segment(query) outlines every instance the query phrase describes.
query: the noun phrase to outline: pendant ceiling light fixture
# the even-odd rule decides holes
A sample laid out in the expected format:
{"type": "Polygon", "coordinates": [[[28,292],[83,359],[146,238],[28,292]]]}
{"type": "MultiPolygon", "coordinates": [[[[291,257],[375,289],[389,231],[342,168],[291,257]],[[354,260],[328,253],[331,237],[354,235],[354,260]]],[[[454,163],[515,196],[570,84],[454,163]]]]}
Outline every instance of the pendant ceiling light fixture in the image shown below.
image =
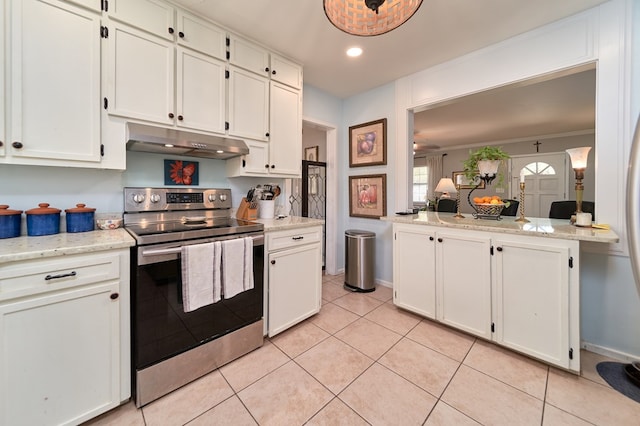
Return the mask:
{"type": "Polygon", "coordinates": [[[411,18],[422,4],[422,0],[324,0],[324,7],[325,13],[331,23],[339,29],[349,34],[360,36],[374,36],[386,33],[398,27],[411,18]]]}

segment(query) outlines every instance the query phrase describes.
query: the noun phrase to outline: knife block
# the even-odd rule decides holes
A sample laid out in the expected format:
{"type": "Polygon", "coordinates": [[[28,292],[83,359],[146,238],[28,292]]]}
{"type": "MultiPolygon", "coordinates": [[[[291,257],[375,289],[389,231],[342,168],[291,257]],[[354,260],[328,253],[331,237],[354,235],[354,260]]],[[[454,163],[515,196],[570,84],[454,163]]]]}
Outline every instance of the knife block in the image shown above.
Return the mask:
{"type": "Polygon", "coordinates": [[[250,208],[251,203],[246,200],[246,197],[243,197],[239,207],[236,214],[237,219],[245,220],[249,221],[256,220],[258,216],[257,208],[250,208]]]}

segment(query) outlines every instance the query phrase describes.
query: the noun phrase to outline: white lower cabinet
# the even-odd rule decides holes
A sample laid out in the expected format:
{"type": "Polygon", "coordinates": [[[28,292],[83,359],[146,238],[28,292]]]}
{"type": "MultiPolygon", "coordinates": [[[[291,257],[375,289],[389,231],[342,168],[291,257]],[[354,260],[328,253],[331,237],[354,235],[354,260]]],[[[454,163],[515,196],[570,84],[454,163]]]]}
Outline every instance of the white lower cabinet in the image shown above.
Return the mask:
{"type": "Polygon", "coordinates": [[[44,260],[20,262],[0,266],[1,297],[0,302],[0,421],[0,425],[79,424],[115,407],[130,396],[129,343],[128,249],[85,255],[76,255],[44,260]]]}
{"type": "Polygon", "coordinates": [[[424,227],[394,225],[393,258],[393,279],[394,285],[393,300],[396,305],[429,318],[434,319],[436,315],[435,246],[435,232],[424,227]]]}
{"type": "Polygon", "coordinates": [[[495,327],[494,339],[500,344],[562,367],[579,371],[579,275],[578,270],[579,258],[579,243],[575,241],[552,240],[536,238],[500,236],[495,238],[493,242],[495,251],[493,260],[494,282],[494,300],[493,304],[495,327]]]}
{"type": "Polygon", "coordinates": [[[394,303],[398,306],[464,331],[560,367],[574,371],[580,371],[579,347],[579,241],[524,236],[396,223],[394,227],[394,303]]]}
{"type": "Polygon", "coordinates": [[[437,298],[436,319],[444,323],[481,337],[491,339],[491,277],[490,273],[491,249],[491,242],[488,235],[471,231],[464,232],[449,230],[436,232],[436,286],[437,298]]]}
{"type": "Polygon", "coordinates": [[[267,310],[268,334],[271,337],[287,329],[320,311],[321,303],[322,267],[322,226],[310,227],[271,232],[267,232],[267,253],[266,266],[268,279],[267,310]]]}

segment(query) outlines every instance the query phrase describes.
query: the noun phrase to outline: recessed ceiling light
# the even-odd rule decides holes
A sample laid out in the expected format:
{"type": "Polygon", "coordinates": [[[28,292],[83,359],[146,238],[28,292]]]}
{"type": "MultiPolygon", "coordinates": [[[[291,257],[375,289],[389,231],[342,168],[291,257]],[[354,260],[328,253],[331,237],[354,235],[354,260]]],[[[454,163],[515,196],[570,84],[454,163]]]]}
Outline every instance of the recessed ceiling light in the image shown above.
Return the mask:
{"type": "Polygon", "coordinates": [[[358,47],[352,47],[347,50],[347,55],[351,57],[356,57],[361,55],[362,53],[362,49],[358,47]]]}
{"type": "Polygon", "coordinates": [[[171,148],[175,146],[172,144],[165,144],[164,146],[168,148],[171,148]]]}

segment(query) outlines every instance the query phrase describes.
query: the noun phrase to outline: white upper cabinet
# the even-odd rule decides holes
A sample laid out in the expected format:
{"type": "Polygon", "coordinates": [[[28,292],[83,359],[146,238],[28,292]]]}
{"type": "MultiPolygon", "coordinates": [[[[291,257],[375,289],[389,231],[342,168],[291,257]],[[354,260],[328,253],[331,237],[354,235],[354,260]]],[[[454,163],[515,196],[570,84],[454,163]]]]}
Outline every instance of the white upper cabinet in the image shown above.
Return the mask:
{"type": "Polygon", "coordinates": [[[109,36],[107,42],[107,76],[106,80],[107,110],[110,114],[168,124],[173,124],[175,115],[174,106],[174,46],[173,42],[113,21],[109,27],[109,36]]]}
{"type": "MultiPolygon", "coordinates": [[[[5,35],[4,31],[0,30],[0,61],[3,65],[0,68],[0,160],[5,154],[5,147],[7,143],[7,138],[5,123],[5,102],[6,98],[5,93],[5,68],[4,64],[6,64],[5,49],[5,35]]],[[[0,22],[5,22],[5,9],[4,0],[0,0],[0,22]]]]}
{"type": "Polygon", "coordinates": [[[271,62],[270,72],[271,74],[271,79],[287,85],[297,89],[302,89],[302,68],[298,65],[278,55],[272,53],[270,58],[271,62]]]}
{"type": "Polygon", "coordinates": [[[301,171],[302,149],[302,101],[300,91],[275,82],[271,82],[270,102],[269,155],[269,161],[270,172],[286,175],[300,175],[301,171]]]}
{"type": "Polygon", "coordinates": [[[234,35],[230,35],[229,50],[229,60],[230,64],[244,69],[263,76],[268,76],[270,71],[269,64],[269,52],[257,45],[234,35]]]}
{"type": "Polygon", "coordinates": [[[208,22],[188,13],[178,10],[177,15],[177,30],[176,39],[178,44],[189,48],[218,59],[226,60],[226,32],[208,22]]]}
{"type": "Polygon", "coordinates": [[[167,3],[160,0],[109,0],[108,15],[113,18],[145,31],[151,33],[169,40],[174,40],[176,30],[174,21],[175,11],[174,7],[167,3]]]}
{"type": "Polygon", "coordinates": [[[179,47],[177,51],[177,69],[176,82],[177,110],[177,126],[179,126],[225,134],[225,62],[179,47]]]}
{"type": "Polygon", "coordinates": [[[16,164],[58,165],[94,167],[101,161],[100,148],[100,98],[100,16],[85,8],[57,1],[13,0],[10,4],[10,70],[6,87],[10,89],[8,110],[9,114],[9,133],[5,143],[6,152],[16,164]]]}
{"type": "Polygon", "coordinates": [[[63,0],[69,3],[75,4],[94,11],[97,12],[101,12],[103,0],[63,0]]]}
{"type": "Polygon", "coordinates": [[[229,87],[229,135],[264,141],[269,141],[269,79],[230,65],[229,70],[229,87]]]}

